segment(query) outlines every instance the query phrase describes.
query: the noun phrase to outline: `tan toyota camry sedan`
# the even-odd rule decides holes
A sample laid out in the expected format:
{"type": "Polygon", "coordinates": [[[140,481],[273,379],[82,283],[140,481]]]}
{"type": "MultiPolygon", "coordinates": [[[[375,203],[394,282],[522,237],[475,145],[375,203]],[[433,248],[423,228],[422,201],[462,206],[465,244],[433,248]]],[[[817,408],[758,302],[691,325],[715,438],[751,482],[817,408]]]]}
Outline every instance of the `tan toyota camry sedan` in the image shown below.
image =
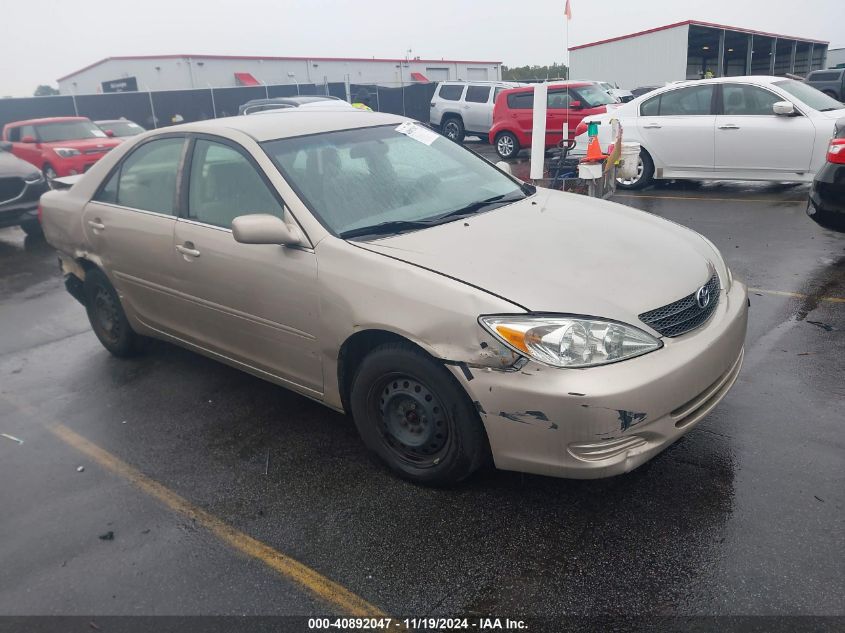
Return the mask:
{"type": "Polygon", "coordinates": [[[594,478],[629,472],[678,439],[718,404],[736,380],[742,363],[747,314],[746,286],[734,278],[714,244],[687,228],[626,206],[529,186],[459,145],[401,116],[351,110],[291,110],[187,124],[142,134],[117,147],[67,190],[50,192],[41,199],[46,239],[58,250],[68,290],[85,305],[94,332],[109,351],[121,357],[135,352],[143,336],[164,339],[236,367],[352,415],[365,444],[396,472],[413,481],[438,485],[463,479],[491,459],[498,468],[567,477],[594,478]]]}

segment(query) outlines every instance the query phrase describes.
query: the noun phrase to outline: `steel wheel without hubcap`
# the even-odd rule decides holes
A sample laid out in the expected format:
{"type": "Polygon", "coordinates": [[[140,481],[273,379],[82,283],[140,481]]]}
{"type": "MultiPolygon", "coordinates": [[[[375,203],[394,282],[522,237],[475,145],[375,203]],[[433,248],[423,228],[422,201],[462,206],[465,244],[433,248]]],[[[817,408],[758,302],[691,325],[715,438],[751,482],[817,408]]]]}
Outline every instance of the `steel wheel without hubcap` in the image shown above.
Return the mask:
{"type": "Polygon", "coordinates": [[[121,332],[120,333],[121,322],[119,313],[112,294],[106,289],[101,286],[97,288],[94,298],[93,313],[99,330],[103,337],[109,342],[116,345],[119,340],[121,332]]]}
{"type": "Polygon", "coordinates": [[[448,451],[450,442],[449,417],[442,404],[426,385],[413,377],[402,374],[395,374],[384,377],[371,393],[382,440],[394,455],[419,467],[438,463],[441,457],[448,451]]]}

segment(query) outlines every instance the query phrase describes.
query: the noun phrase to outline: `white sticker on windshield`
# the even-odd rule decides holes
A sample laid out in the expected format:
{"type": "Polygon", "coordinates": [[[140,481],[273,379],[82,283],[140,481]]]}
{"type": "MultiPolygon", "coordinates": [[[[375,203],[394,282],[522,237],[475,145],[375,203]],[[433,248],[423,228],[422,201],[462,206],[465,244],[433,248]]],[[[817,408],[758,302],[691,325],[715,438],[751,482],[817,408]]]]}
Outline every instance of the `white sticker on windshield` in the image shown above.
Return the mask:
{"type": "Polygon", "coordinates": [[[436,139],[440,138],[440,135],[433,131],[410,121],[406,121],[395,128],[396,131],[406,135],[426,145],[431,145],[436,139]]]}
{"type": "Polygon", "coordinates": [[[105,137],[107,136],[104,131],[98,130],[92,130],[92,134],[97,137],[105,137]]]}

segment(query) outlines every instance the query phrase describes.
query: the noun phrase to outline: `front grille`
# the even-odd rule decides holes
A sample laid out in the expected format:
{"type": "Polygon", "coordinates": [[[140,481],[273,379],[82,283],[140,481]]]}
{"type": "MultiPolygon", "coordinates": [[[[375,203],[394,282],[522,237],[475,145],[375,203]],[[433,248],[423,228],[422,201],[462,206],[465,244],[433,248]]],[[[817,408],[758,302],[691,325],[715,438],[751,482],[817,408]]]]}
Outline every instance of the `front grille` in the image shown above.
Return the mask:
{"type": "Polygon", "coordinates": [[[709,294],[709,302],[703,309],[699,306],[697,296],[698,290],[679,300],[664,306],[639,315],[640,320],[664,336],[673,337],[681,335],[702,325],[712,314],[719,302],[720,294],[720,283],[718,274],[714,274],[704,286],[709,294]]]}
{"type": "Polygon", "coordinates": [[[19,177],[5,177],[0,179],[0,203],[17,198],[23,191],[25,184],[23,179],[19,177]]]}

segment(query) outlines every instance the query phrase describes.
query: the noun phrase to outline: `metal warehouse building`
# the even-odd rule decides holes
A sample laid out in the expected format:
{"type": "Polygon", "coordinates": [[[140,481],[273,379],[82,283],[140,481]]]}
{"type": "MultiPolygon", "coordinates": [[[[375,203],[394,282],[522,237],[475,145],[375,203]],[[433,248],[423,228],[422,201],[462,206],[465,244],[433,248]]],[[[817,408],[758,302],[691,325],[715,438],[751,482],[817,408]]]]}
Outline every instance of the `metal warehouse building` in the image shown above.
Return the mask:
{"type": "Polygon", "coordinates": [[[485,61],[409,59],[269,57],[252,57],[209,55],[165,55],[109,57],[58,79],[61,94],[92,94],[101,92],[150,91],[305,83],[316,84],[343,82],[397,86],[453,79],[476,80],[501,80],[501,61],[485,61]]]}
{"type": "Polygon", "coordinates": [[[624,88],[662,84],[672,81],[702,78],[708,71],[716,76],[805,74],[812,70],[825,68],[828,42],[769,33],[692,20],[688,20],[640,32],[581,45],[570,47],[571,77],[614,82],[624,88]]]}

